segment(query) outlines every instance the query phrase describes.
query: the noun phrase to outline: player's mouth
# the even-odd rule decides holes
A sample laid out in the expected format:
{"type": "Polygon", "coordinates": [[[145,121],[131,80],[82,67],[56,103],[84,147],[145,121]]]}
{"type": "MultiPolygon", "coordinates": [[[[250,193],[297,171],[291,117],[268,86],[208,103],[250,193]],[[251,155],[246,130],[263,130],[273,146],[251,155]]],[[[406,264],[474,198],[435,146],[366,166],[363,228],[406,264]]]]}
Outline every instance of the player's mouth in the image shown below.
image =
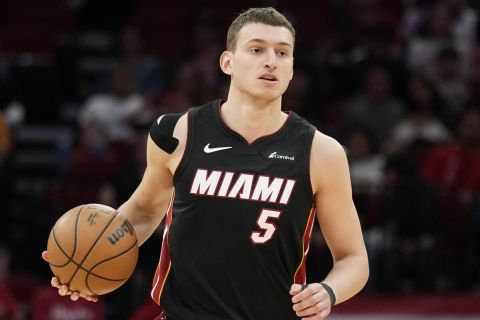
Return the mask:
{"type": "Polygon", "coordinates": [[[265,81],[269,83],[274,83],[278,82],[278,79],[276,75],[268,73],[264,73],[266,74],[262,74],[259,78],[260,80],[265,81]]]}

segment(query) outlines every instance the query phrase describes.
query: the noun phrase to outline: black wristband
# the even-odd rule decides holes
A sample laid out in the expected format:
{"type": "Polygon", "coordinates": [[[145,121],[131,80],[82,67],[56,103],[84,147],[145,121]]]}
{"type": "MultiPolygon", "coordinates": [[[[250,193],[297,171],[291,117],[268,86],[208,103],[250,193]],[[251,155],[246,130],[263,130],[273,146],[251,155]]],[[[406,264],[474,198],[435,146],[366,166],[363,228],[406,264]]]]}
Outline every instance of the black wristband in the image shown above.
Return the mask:
{"type": "Polygon", "coordinates": [[[330,286],[325,283],[322,282],[320,283],[327,292],[329,296],[331,303],[332,308],[334,306],[336,302],[336,298],[335,294],[330,286]]]}

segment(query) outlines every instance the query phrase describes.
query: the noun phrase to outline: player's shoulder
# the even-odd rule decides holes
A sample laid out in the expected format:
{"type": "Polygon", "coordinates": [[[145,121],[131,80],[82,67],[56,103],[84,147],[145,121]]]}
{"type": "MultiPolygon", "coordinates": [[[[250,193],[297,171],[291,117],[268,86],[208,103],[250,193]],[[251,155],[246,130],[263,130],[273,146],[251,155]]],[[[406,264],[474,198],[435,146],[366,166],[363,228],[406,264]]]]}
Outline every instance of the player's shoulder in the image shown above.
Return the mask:
{"type": "Polygon", "coordinates": [[[177,135],[181,135],[178,131],[181,131],[182,125],[185,121],[185,120],[181,118],[186,118],[184,113],[168,113],[158,117],[151,126],[150,130],[149,135],[152,140],[157,146],[160,149],[169,154],[173,153],[179,144],[179,139],[175,135],[175,131],[177,131],[177,135]]]}
{"type": "Polygon", "coordinates": [[[219,107],[221,103],[221,99],[217,99],[209,102],[202,105],[192,107],[182,114],[178,121],[173,134],[175,138],[179,139],[180,143],[185,143],[188,135],[189,119],[191,113],[194,118],[198,118],[199,121],[202,121],[204,117],[211,118],[213,117],[213,113],[214,109],[219,107]]]}
{"type": "Polygon", "coordinates": [[[345,172],[348,172],[348,162],[344,148],[337,140],[316,130],[312,143],[310,162],[310,168],[312,183],[315,193],[320,189],[327,188],[331,185],[332,179],[336,179],[345,172]]]}
{"type": "Polygon", "coordinates": [[[317,130],[316,130],[313,138],[311,152],[312,156],[311,158],[313,162],[329,163],[333,164],[340,160],[346,158],[345,150],[341,144],[337,140],[332,137],[317,130]]]}

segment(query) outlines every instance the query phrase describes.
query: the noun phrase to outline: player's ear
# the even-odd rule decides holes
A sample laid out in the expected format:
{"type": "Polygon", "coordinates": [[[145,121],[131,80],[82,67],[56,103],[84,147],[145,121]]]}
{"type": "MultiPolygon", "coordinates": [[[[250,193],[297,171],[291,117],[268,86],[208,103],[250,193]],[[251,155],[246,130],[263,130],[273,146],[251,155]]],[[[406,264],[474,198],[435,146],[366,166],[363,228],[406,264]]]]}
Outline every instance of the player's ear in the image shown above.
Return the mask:
{"type": "Polygon", "coordinates": [[[230,51],[225,51],[221,54],[220,59],[220,67],[224,73],[228,75],[232,75],[232,68],[233,64],[232,57],[232,52],[230,51]]]}

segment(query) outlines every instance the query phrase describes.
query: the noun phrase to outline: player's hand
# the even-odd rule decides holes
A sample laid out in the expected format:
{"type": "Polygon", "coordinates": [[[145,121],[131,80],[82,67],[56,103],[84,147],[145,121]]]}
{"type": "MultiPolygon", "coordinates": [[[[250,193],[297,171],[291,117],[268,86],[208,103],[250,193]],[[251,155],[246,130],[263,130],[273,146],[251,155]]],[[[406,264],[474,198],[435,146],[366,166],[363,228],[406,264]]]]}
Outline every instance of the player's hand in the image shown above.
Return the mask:
{"type": "Polygon", "coordinates": [[[292,295],[293,309],[296,313],[297,316],[307,320],[323,320],[329,315],[332,307],[329,295],[320,283],[312,283],[302,290],[302,286],[298,284],[293,284],[290,290],[290,294],[292,295]]]}
{"type": "MultiPolygon", "coordinates": [[[[61,296],[70,296],[71,301],[77,301],[80,297],[92,302],[97,302],[99,297],[95,296],[90,296],[84,295],[78,292],[70,290],[67,285],[64,285],[59,282],[58,278],[54,276],[51,280],[51,286],[58,289],[58,294],[61,296]]],[[[48,256],[47,251],[43,251],[42,253],[42,257],[47,263],[48,261],[48,256]]]]}

